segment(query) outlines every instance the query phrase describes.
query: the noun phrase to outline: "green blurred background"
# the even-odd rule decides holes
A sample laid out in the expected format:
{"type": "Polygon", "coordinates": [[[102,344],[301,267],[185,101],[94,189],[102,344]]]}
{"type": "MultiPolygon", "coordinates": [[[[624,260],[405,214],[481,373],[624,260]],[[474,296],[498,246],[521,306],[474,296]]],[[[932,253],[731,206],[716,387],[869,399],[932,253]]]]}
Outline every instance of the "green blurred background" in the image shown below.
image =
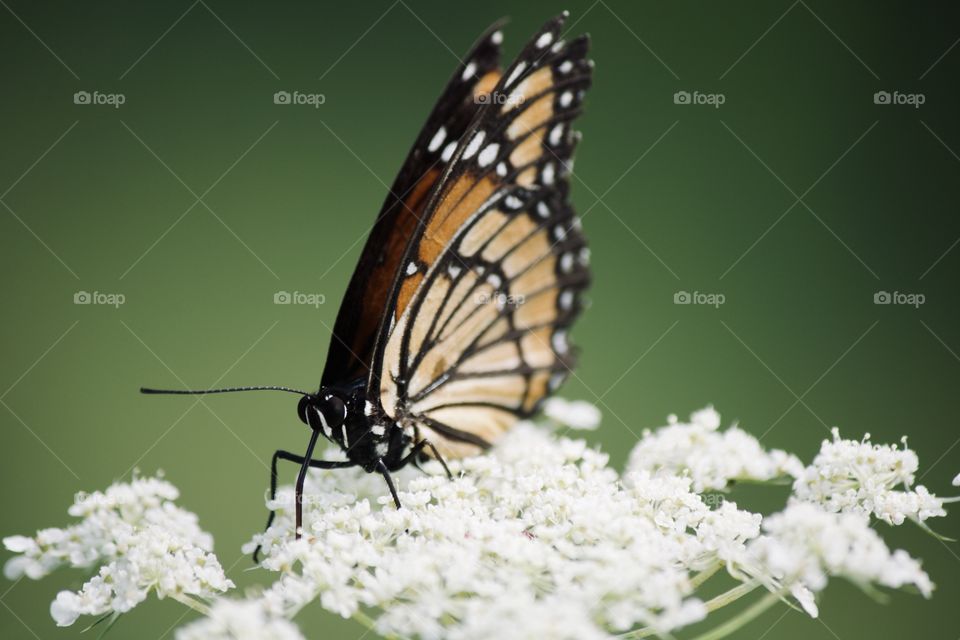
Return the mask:
{"type": "MultiPolygon", "coordinates": [[[[593,303],[576,329],[583,365],[562,393],[602,404],[606,424],[589,436],[621,464],[641,429],[710,404],[773,447],[786,448],[809,460],[834,424],[847,436],[894,442],[907,433],[921,460],[921,482],[938,494],[957,493],[949,482],[960,469],[955,397],[960,374],[958,175],[960,140],[956,90],[960,61],[960,8],[859,2],[654,3],[650,2],[478,3],[405,2],[299,3],[5,3],[0,8],[4,97],[1,101],[0,218],[2,492],[3,535],[62,525],[74,491],[100,489],[137,467],[148,473],[163,468],[215,539],[220,558],[241,586],[268,581],[238,549],[265,521],[262,497],[274,448],[302,449],[307,436],[287,395],[254,394],[193,399],[140,397],[138,385],[284,384],[312,388],[318,383],[337,306],[386,189],[446,79],[475,37],[497,17],[511,16],[505,47],[511,56],[544,19],[567,7],[576,32],[591,32],[597,73],[584,118],[572,194],[593,247],[593,303]],[[873,304],[877,291],[924,294],[922,307],[873,304]],[[326,96],[320,108],[272,103],[280,90],[326,96]],[[323,294],[322,306],[274,305],[280,290],[323,294]],[[722,307],[673,304],[679,291],[723,294],[722,307]],[[78,291],[123,294],[123,306],[73,304],[78,291]],[[73,103],[77,91],[124,95],[122,107],[73,103]],[[674,103],[677,91],[724,95],[722,107],[674,103]],[[876,91],[924,95],[923,105],[874,104],[876,91]]],[[[831,584],[818,622],[781,607],[736,634],[743,638],[957,637],[960,545],[941,543],[911,527],[878,527],[887,542],[919,554],[939,588],[932,601],[898,592],[882,607],[848,584],[831,584]]],[[[47,608],[58,589],[79,586],[82,576],[68,571],[36,583],[25,581],[0,588],[0,636],[77,637],[83,624],[56,630],[47,608]]],[[[176,602],[150,602],[115,626],[113,637],[169,638],[183,611],[176,602]]],[[[364,630],[315,608],[298,618],[308,637],[357,638],[364,630]]],[[[745,506],[769,511],[783,502],[785,490],[753,489],[734,494],[745,506]]],[[[960,537],[960,517],[933,523],[940,532],[960,537]]]]}

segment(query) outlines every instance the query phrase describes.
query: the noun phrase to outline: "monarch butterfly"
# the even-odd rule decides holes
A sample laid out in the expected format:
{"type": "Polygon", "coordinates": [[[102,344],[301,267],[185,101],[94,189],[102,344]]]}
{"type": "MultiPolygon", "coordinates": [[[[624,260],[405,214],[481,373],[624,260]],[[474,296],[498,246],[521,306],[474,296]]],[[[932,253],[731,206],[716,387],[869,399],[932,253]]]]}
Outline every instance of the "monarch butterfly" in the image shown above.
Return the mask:
{"type": "Polygon", "coordinates": [[[589,251],[568,198],[570,159],[580,135],[570,128],[591,82],[592,61],[587,60],[588,38],[584,35],[565,43],[559,35],[568,13],[548,21],[523,48],[515,62],[502,72],[498,68],[502,34],[497,24],[486,31],[451,78],[415,142],[378,215],[339,310],[319,391],[311,393],[285,387],[240,387],[197,391],[141,389],[143,393],[201,394],[274,389],[301,395],[296,414],[312,430],[304,456],[278,449],[271,462],[271,497],[275,496],[278,459],[301,465],[296,485],[296,537],[301,535],[303,482],[308,468],[358,467],[383,475],[397,508],[401,504],[390,473],[429,454],[451,475],[444,460],[481,452],[518,419],[534,414],[543,399],[560,385],[575,362],[566,331],[581,310],[580,295],[589,283],[589,251]],[[320,435],[342,448],[347,458],[341,461],[311,459],[320,435]]]}

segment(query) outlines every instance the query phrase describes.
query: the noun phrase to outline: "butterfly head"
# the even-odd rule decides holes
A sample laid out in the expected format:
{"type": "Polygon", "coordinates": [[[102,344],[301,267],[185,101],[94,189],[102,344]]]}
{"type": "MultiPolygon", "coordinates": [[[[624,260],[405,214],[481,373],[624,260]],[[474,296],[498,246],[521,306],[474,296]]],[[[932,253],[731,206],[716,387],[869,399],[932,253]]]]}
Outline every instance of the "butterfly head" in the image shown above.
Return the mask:
{"type": "Polygon", "coordinates": [[[347,414],[347,406],[345,400],[335,393],[323,390],[315,395],[311,394],[305,395],[299,401],[297,411],[299,419],[313,430],[318,431],[329,439],[333,439],[336,432],[345,422],[347,414]]]}

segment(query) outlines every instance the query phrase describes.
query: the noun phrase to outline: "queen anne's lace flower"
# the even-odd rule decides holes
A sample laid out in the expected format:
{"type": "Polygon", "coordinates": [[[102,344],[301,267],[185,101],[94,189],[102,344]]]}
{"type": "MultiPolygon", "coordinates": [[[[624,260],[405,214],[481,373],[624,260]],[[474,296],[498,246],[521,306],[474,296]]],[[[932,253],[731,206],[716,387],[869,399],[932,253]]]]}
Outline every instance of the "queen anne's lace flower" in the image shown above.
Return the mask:
{"type": "Polygon", "coordinates": [[[52,528],[39,531],[35,537],[13,536],[3,539],[7,549],[19,554],[8,560],[3,571],[12,579],[24,576],[37,579],[62,566],[86,568],[101,564],[98,574],[86,582],[79,592],[61,591],[51,606],[51,614],[59,626],[72,625],[79,616],[126,612],[144,600],[152,590],[159,598],[170,597],[193,604],[194,598],[207,598],[233,587],[213,553],[211,536],[199,528],[196,516],[173,504],[179,493],[173,485],[160,478],[135,478],[129,483],[115,483],[104,492],[77,495],[68,514],[84,518],[78,523],[62,529],[52,528]]]}
{"type": "Polygon", "coordinates": [[[693,489],[698,492],[709,490],[724,490],[734,481],[768,481],[783,477],[794,477],[802,473],[803,465],[796,457],[780,450],[765,450],[754,437],[736,426],[720,431],[721,417],[711,406],[691,414],[689,423],[680,423],[675,416],[669,416],[668,425],[654,430],[644,430],[640,441],[631,452],[627,468],[631,470],[647,470],[664,475],[687,474],[693,479],[693,489]]]}
{"type": "MultiPolygon", "coordinates": [[[[3,541],[16,554],[4,567],[8,577],[41,577],[61,566],[100,568],[78,592],[62,591],[50,607],[57,624],[70,625],[81,615],[120,615],[154,593],[202,610],[207,616],[179,630],[177,639],[214,638],[301,640],[301,634],[289,619],[310,603],[355,619],[387,637],[465,640],[504,638],[610,639],[614,633],[631,639],[668,634],[763,586],[770,592],[744,611],[752,613],[790,597],[816,617],[816,599],[831,578],[845,578],[866,588],[914,586],[928,597],[934,587],[919,563],[904,551],[891,551],[870,524],[871,515],[893,523],[942,515],[944,502],[913,482],[918,460],[910,449],[839,440],[837,433],[808,468],[785,452],[764,450],[756,439],[734,426],[721,432],[719,415],[711,407],[693,414],[688,425],[671,418],[669,426],[643,434],[622,477],[609,466],[606,454],[527,421],[516,426],[487,454],[450,463],[457,479],[449,482],[436,462],[426,463],[426,476],[410,466],[395,475],[404,507],[396,510],[378,475],[356,469],[309,472],[305,489],[303,539],[293,538],[293,488],[285,485],[267,506],[278,513],[272,527],[244,547],[246,552],[263,543],[263,567],[277,574],[271,586],[238,601],[218,597],[232,586],[211,551],[212,539],[198,527],[196,516],[175,506],[176,488],[159,478],[137,479],[76,500],[69,512],[82,520],[66,529],[43,529],[35,537],[12,536],[3,541]],[[737,480],[767,481],[796,478],[787,509],[768,517],[738,508],[725,491],[737,480]],[[706,602],[699,597],[698,586],[723,568],[742,584],[706,602]]],[[[548,426],[590,427],[600,415],[579,404],[553,401],[548,407],[548,426]]],[[[738,627],[725,622],[716,638],[738,627]]],[[[342,453],[328,450],[324,455],[333,460],[342,453]]]]}
{"type": "Polygon", "coordinates": [[[579,430],[595,430],[601,422],[601,411],[594,405],[585,401],[572,401],[559,397],[550,397],[544,403],[542,409],[545,416],[558,423],[579,430]]]}
{"type": "Polygon", "coordinates": [[[213,538],[198,527],[196,515],[180,508],[172,502],[180,495],[174,486],[160,477],[136,477],[129,483],[114,483],[105,492],[78,493],[68,511],[70,515],[83,518],[81,522],[67,527],[42,529],[34,537],[14,536],[4,538],[5,548],[21,555],[12,557],[4,566],[6,578],[15,579],[23,575],[36,580],[63,566],[86,568],[117,556],[117,533],[125,534],[132,528],[143,528],[155,525],[190,544],[205,550],[212,550],[213,538]]]}
{"type": "Polygon", "coordinates": [[[274,617],[267,612],[262,601],[239,601],[223,598],[216,601],[210,609],[209,615],[177,630],[176,640],[303,640],[303,636],[295,624],[285,619],[274,617]]]}
{"type": "MultiPolygon", "coordinates": [[[[706,612],[701,601],[692,596],[691,571],[707,568],[743,548],[744,542],[759,533],[759,516],[738,511],[732,502],[714,511],[690,487],[691,479],[653,477],[647,472],[633,473],[621,487],[605,456],[579,441],[556,437],[527,423],[516,426],[491,453],[458,463],[464,475],[451,482],[440,476],[422,477],[412,470],[401,475],[403,509],[396,511],[384,498],[380,479],[361,473],[314,472],[305,491],[314,498],[305,509],[305,539],[292,541],[289,509],[281,511],[274,527],[261,537],[267,556],[263,565],[286,575],[264,595],[275,611],[290,614],[318,596],[324,607],[349,617],[361,607],[376,607],[384,612],[377,620],[378,632],[428,638],[493,638],[510,630],[509,637],[603,638],[609,629],[625,630],[640,624],[670,630],[701,619],[706,612]],[[376,509],[368,496],[378,496],[376,509]]],[[[289,505],[289,498],[282,495],[274,506],[289,505]]]]}
{"type": "MultiPolygon", "coordinates": [[[[873,584],[893,588],[914,585],[926,598],[932,594],[933,584],[918,562],[901,549],[891,552],[878,534],[861,515],[849,513],[832,513],[815,504],[796,503],[765,519],[763,526],[764,534],[748,543],[746,552],[736,564],[741,570],[764,583],[770,591],[818,592],[825,588],[830,577],[842,577],[862,586],[873,584]]],[[[812,599],[798,598],[811,615],[816,616],[817,611],[812,599]]]]}
{"type": "Polygon", "coordinates": [[[796,500],[821,504],[828,511],[871,515],[890,524],[900,525],[908,518],[920,521],[946,515],[942,500],[933,495],[922,485],[911,488],[919,465],[917,455],[907,447],[905,437],[902,446],[873,444],[868,433],[861,441],[841,439],[838,429],[834,428],[832,440],[824,440],[812,464],[803,471],[794,483],[794,496],[796,500]],[[907,490],[896,490],[901,485],[907,490]]]}

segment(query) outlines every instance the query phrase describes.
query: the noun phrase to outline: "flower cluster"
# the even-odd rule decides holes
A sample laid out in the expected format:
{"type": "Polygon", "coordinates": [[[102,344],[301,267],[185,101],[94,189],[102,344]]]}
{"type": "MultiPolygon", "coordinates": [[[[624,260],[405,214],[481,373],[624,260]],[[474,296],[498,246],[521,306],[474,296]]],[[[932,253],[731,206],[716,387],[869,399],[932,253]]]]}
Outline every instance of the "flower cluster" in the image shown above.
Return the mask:
{"type": "Polygon", "coordinates": [[[77,495],[68,513],[83,520],[65,528],[40,529],[34,537],[12,536],[4,539],[5,548],[18,554],[5,563],[4,572],[10,580],[23,576],[38,579],[63,566],[87,568],[102,564],[97,574],[85,583],[79,592],[61,591],[51,606],[51,614],[59,626],[70,626],[81,615],[100,615],[126,612],[144,600],[152,590],[160,598],[171,597],[194,606],[197,599],[210,598],[233,587],[212,551],[212,537],[198,527],[197,516],[173,504],[179,493],[172,484],[160,478],[135,477],[131,483],[115,483],[104,492],[77,495]]]}
{"type": "Polygon", "coordinates": [[[270,615],[260,601],[231,600],[226,598],[220,598],[211,606],[207,617],[199,619],[177,630],[176,640],[305,640],[297,626],[288,620],[270,615]]]}
{"type": "MultiPolygon", "coordinates": [[[[625,630],[639,624],[669,629],[702,619],[706,610],[693,593],[688,566],[710,567],[720,550],[736,546],[759,532],[759,518],[745,517],[732,505],[714,512],[690,488],[689,480],[653,478],[637,473],[628,486],[621,486],[605,455],[587,447],[583,441],[558,439],[531,424],[520,424],[488,455],[465,460],[454,469],[463,474],[451,483],[443,475],[419,476],[413,469],[400,479],[403,508],[397,511],[383,497],[382,479],[362,473],[314,472],[305,489],[312,496],[304,515],[305,538],[293,541],[289,511],[280,511],[275,525],[251,544],[262,543],[267,556],[262,565],[284,575],[264,596],[274,613],[290,615],[317,597],[324,607],[347,617],[366,607],[383,611],[375,623],[379,633],[428,638],[476,638],[509,635],[515,637],[606,638],[606,629],[625,630]]],[[[273,507],[290,505],[290,497],[281,494],[273,507]]]]}
{"type": "Polygon", "coordinates": [[[788,477],[796,477],[802,473],[803,465],[797,457],[780,450],[765,450],[756,438],[736,426],[720,431],[721,417],[712,406],[691,414],[689,423],[681,423],[674,414],[668,417],[668,425],[654,430],[644,430],[641,439],[631,452],[627,468],[631,470],[643,470],[666,475],[686,475],[692,478],[694,491],[701,492],[707,490],[724,490],[734,481],[765,482],[788,477]]]}
{"type": "MultiPolygon", "coordinates": [[[[77,500],[69,512],[83,520],[69,527],[4,539],[7,548],[17,553],[5,566],[8,577],[41,577],[60,566],[101,567],[79,592],[61,591],[50,610],[59,625],[71,624],[80,615],[119,615],[152,594],[177,599],[207,614],[177,631],[178,640],[233,638],[303,640],[291,618],[312,602],[343,617],[351,617],[386,637],[465,640],[485,638],[634,639],[671,633],[758,589],[768,594],[707,635],[722,638],[780,599],[794,601],[816,617],[817,599],[832,578],[844,578],[866,589],[913,587],[929,598],[934,588],[929,577],[907,551],[890,549],[871,525],[872,516],[893,524],[942,515],[945,502],[914,483],[918,459],[910,449],[841,439],[836,431],[809,467],[783,451],[770,451],[737,426],[720,430],[720,417],[711,407],[694,413],[686,424],[672,417],[666,427],[644,432],[622,476],[609,466],[607,455],[550,427],[593,428],[600,413],[585,404],[553,401],[547,412],[547,427],[525,421],[512,429],[485,455],[449,462],[456,479],[448,481],[435,460],[394,475],[403,507],[396,509],[379,476],[354,469],[310,470],[305,487],[303,538],[293,536],[294,488],[283,485],[267,506],[277,514],[272,526],[245,545],[246,553],[262,544],[262,567],[274,576],[272,584],[240,600],[221,597],[232,585],[211,552],[211,537],[199,528],[196,517],[173,504],[177,490],[160,478],[141,478],[77,500]],[[784,510],[767,516],[741,509],[723,493],[736,481],[779,482],[791,478],[793,490],[784,510]],[[708,600],[701,597],[700,586],[724,568],[739,584],[708,600]]],[[[329,450],[323,456],[336,460],[341,452],[329,450]]]]}
{"type": "Polygon", "coordinates": [[[861,515],[850,513],[832,513],[815,504],[796,502],[781,512],[767,517],[763,524],[764,535],[750,542],[745,552],[735,563],[739,569],[759,580],[772,592],[791,592],[812,617],[817,615],[817,608],[810,594],[824,589],[830,577],[843,577],[858,585],[866,587],[872,584],[893,588],[913,585],[927,598],[932,594],[933,583],[917,561],[901,550],[891,552],[878,534],[861,515]]]}
{"type": "Polygon", "coordinates": [[[916,454],[906,446],[905,437],[902,446],[873,444],[868,433],[861,441],[841,439],[838,428],[832,430],[832,440],[824,440],[812,464],[800,474],[794,484],[794,499],[800,501],[817,503],[830,512],[855,513],[875,517],[889,524],[898,525],[909,519],[921,522],[929,518],[946,515],[942,500],[933,495],[922,485],[911,488],[919,463],[916,454]],[[901,485],[907,490],[896,490],[901,485]]]}

